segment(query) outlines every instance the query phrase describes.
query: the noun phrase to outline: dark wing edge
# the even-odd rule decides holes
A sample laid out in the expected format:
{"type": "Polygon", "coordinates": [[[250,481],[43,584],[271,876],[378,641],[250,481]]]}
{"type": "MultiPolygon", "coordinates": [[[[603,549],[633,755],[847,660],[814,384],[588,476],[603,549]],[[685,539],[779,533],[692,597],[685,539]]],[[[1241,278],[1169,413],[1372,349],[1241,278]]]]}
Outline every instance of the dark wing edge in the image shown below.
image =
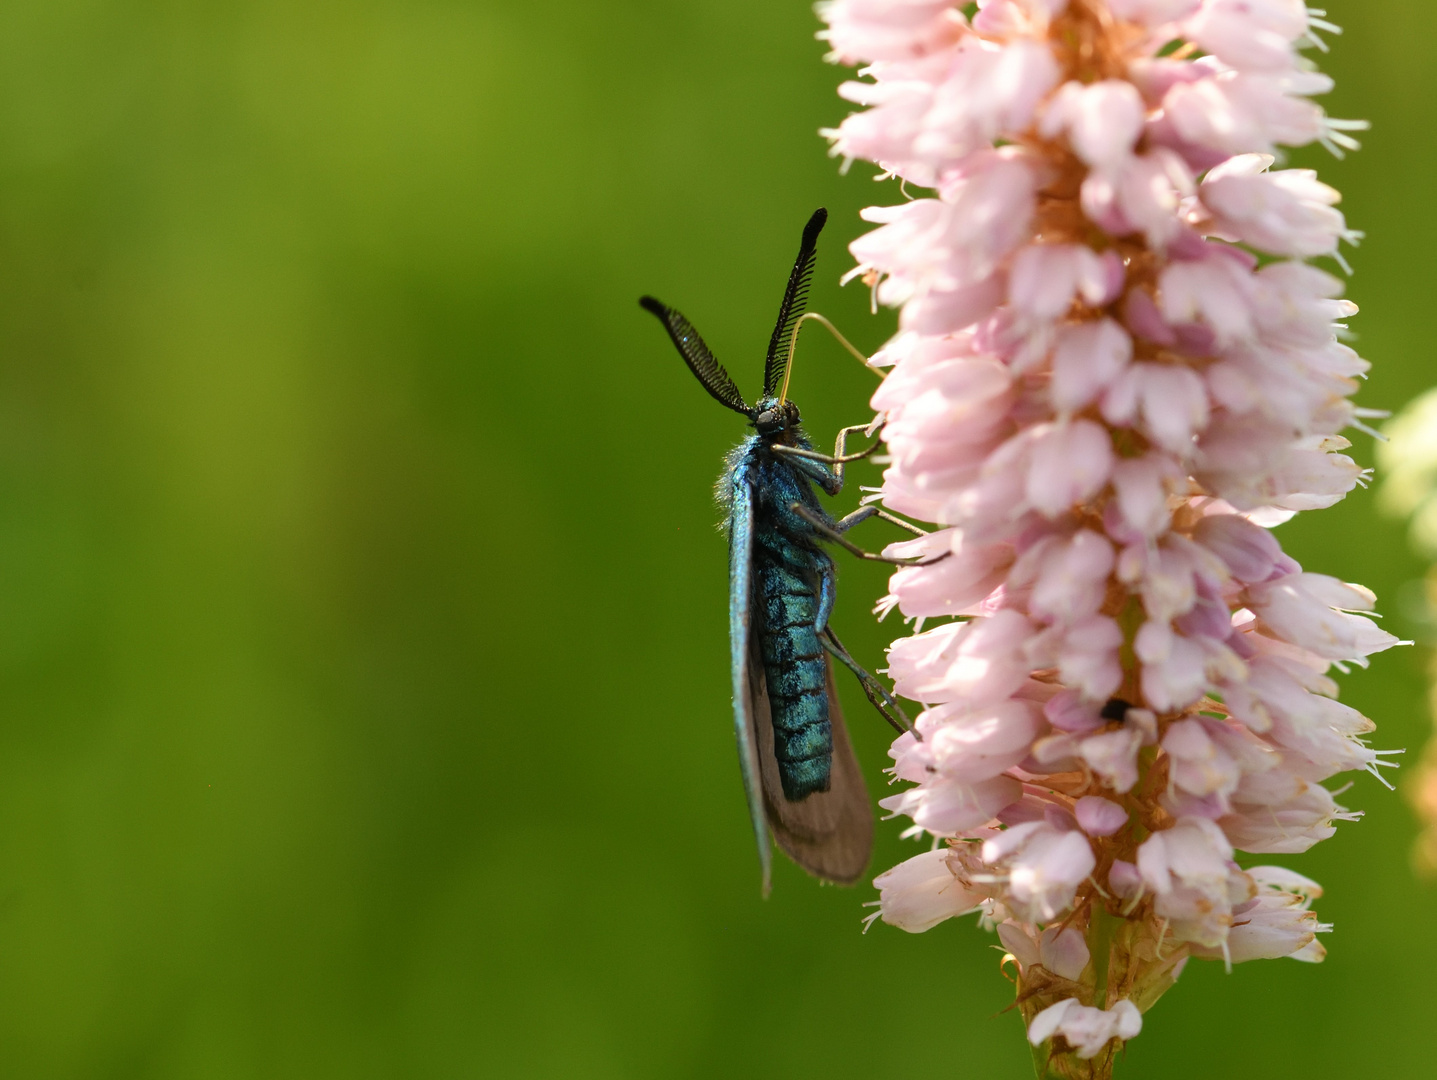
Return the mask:
{"type": "Polygon", "coordinates": [[[830,790],[813,794],[798,802],[790,802],[784,797],[773,747],[773,730],[764,674],[757,652],[751,649],[749,681],[753,689],[751,710],[761,767],[764,808],[777,845],[804,870],[813,876],[841,885],[854,885],[863,877],[870,860],[874,830],[873,815],[865,783],[844,722],[834,680],[832,660],[826,656],[826,681],[833,746],[830,790]]]}
{"type": "Polygon", "coordinates": [[[639,299],[640,305],[660,320],[686,364],[711,396],[728,408],[746,416],[750,411],[741,393],[727,371],[721,366],[696,330],[682,314],[650,296],[644,296],[639,299]]]}
{"type": "Polygon", "coordinates": [[[766,356],[763,393],[765,397],[771,397],[778,391],[788,360],[788,344],[795,322],[803,314],[815,264],[817,239],[827,220],[827,210],[821,207],[812,214],[803,231],[799,253],[792,269],[766,356]]]}
{"type": "MultiPolygon", "coordinates": [[[[771,853],[753,703],[754,686],[750,666],[750,657],[754,636],[752,632],[753,596],[752,565],[753,491],[746,478],[740,474],[731,479],[734,488],[729,519],[729,600],[731,667],[735,734],[746,798],[760,861],[762,896],[767,897],[771,889],[771,853]]],[[[771,743],[771,722],[768,718],[766,693],[759,685],[759,692],[763,693],[764,717],[769,726],[771,743]]]]}

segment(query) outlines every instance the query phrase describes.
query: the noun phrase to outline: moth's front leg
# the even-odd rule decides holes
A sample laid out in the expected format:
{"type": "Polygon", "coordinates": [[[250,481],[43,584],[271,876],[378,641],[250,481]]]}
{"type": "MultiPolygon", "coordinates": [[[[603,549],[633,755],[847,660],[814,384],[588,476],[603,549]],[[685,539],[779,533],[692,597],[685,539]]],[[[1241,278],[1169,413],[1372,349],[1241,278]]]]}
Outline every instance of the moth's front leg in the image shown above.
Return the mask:
{"type": "Polygon", "coordinates": [[[882,432],[881,422],[876,429],[869,425],[854,425],[841,429],[837,437],[833,455],[827,455],[803,448],[774,445],[771,449],[782,456],[829,465],[833,469],[804,469],[805,473],[810,476],[831,496],[841,492],[844,482],[844,466],[848,463],[866,458],[873,454],[882,443],[882,439],[875,439],[874,443],[864,450],[851,454],[845,454],[846,440],[852,434],[858,432],[868,432],[876,436],[882,432]]]}

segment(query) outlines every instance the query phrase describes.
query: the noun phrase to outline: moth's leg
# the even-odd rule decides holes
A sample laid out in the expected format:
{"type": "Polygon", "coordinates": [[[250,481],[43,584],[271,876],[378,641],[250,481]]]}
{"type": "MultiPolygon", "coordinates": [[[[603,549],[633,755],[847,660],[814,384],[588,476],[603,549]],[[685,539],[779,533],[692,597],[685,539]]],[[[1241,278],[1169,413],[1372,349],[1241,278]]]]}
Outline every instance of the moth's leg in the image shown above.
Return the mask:
{"type": "Polygon", "coordinates": [[[880,439],[864,450],[850,454],[843,453],[843,443],[846,435],[854,431],[862,431],[867,430],[863,425],[842,429],[839,434],[838,444],[833,455],[798,447],[793,447],[775,443],[768,448],[772,451],[782,455],[802,458],[836,466],[863,459],[872,455],[882,443],[880,439]]]}
{"type": "Polygon", "coordinates": [[[845,532],[854,526],[872,517],[877,517],[896,525],[920,537],[930,535],[928,532],[885,511],[874,504],[870,504],[856,510],[837,521],[835,527],[836,531],[845,532]]]}
{"type": "Polygon", "coordinates": [[[921,562],[908,559],[890,557],[866,551],[851,542],[831,525],[815,515],[800,503],[791,503],[791,510],[806,521],[820,536],[838,544],[856,556],[867,560],[902,566],[922,566],[931,565],[948,557],[952,552],[945,552],[935,558],[921,562]]]}
{"type": "Polygon", "coordinates": [[[915,737],[919,737],[907,715],[888,691],[853,659],[830,628],[825,628],[822,635],[823,646],[857,677],[869,701],[882,716],[900,733],[913,732],[915,737]]]}
{"type": "MultiPolygon", "coordinates": [[[[883,442],[876,438],[873,444],[861,451],[850,454],[845,453],[846,439],[855,432],[869,432],[871,425],[855,425],[841,429],[837,437],[833,455],[828,455],[815,451],[778,444],[769,448],[782,456],[799,458],[833,466],[826,479],[815,477],[829,495],[835,495],[841,491],[844,481],[844,464],[870,457],[883,442]]],[[[876,436],[881,434],[882,423],[870,433],[876,436]]]]}
{"type": "Polygon", "coordinates": [[[819,551],[823,561],[817,565],[819,576],[818,607],[815,623],[815,631],[820,635],[824,633],[836,602],[836,577],[834,565],[824,552],[819,551]]]}
{"type": "Polygon", "coordinates": [[[849,462],[863,459],[872,455],[882,443],[881,435],[885,423],[880,419],[876,425],[855,425],[842,428],[837,434],[834,451],[831,462],[838,486],[841,490],[844,477],[844,465],[849,462]],[[873,443],[865,449],[850,455],[845,452],[847,437],[856,432],[863,432],[874,439],[873,443]]]}

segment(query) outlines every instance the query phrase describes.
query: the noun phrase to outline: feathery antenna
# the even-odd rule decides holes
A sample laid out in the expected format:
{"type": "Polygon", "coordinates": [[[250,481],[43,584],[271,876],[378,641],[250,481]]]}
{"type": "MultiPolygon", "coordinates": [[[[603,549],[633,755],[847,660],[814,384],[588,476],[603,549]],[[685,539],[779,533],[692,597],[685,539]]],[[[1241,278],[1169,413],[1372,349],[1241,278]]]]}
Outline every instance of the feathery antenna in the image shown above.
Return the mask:
{"type": "Polygon", "coordinates": [[[812,214],[804,228],[799,252],[791,273],[775,327],[767,350],[763,391],[764,397],[772,397],[782,381],[788,359],[791,331],[804,309],[816,259],[816,239],[827,221],[827,210],[821,207],[812,214]]]}
{"type": "Polygon", "coordinates": [[[747,416],[750,410],[733,380],[718,362],[696,330],[682,314],[650,296],[644,296],[638,301],[642,307],[656,316],[664,325],[671,339],[692,372],[708,392],[727,408],[747,416]]]}

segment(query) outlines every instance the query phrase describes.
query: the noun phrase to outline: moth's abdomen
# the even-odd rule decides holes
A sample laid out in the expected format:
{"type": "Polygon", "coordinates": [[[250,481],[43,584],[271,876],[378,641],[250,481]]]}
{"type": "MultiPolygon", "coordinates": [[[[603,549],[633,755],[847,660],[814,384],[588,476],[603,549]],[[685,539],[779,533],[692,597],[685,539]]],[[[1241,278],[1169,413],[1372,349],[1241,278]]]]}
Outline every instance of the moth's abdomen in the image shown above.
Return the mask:
{"type": "Polygon", "coordinates": [[[819,601],[814,586],[788,566],[760,557],[756,569],[758,600],[765,612],[759,642],[774,729],[774,752],[785,797],[792,802],[829,788],[832,742],[828,708],[825,656],[815,626],[819,601]]]}

